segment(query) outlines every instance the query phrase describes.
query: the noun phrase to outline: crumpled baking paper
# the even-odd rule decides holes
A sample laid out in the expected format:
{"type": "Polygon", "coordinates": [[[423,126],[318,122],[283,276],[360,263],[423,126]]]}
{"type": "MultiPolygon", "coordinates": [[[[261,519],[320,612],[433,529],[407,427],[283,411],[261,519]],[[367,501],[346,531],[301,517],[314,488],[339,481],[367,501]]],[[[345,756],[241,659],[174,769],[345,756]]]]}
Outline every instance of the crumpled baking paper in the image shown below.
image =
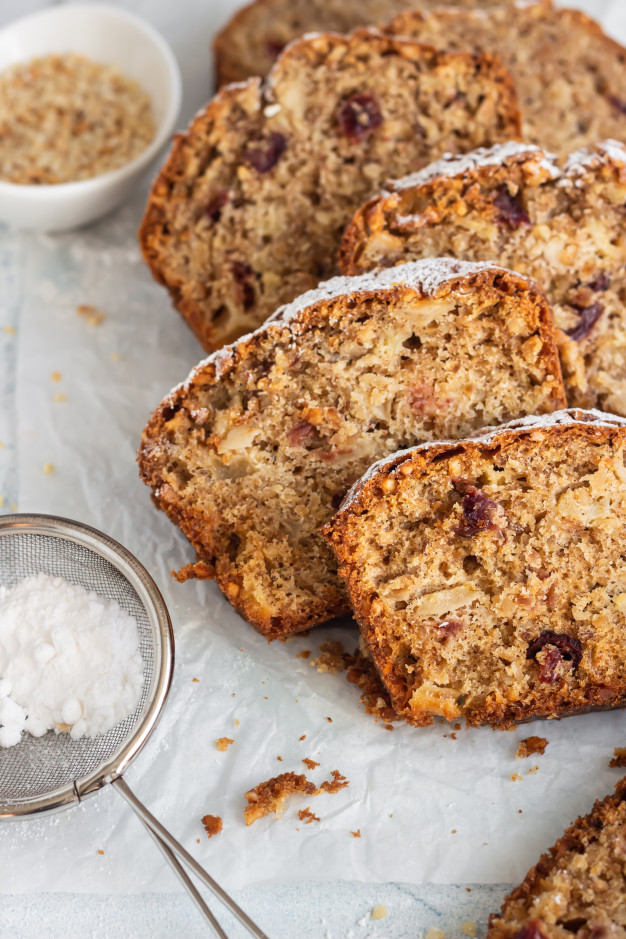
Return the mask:
{"type": "MultiPolygon", "coordinates": [[[[2,232],[0,243],[19,259],[21,305],[17,347],[19,509],[73,517],[106,531],[136,554],[154,576],[170,608],[176,636],[175,679],[159,725],[125,777],[132,789],[226,888],[286,880],[346,880],[451,883],[517,882],[570,821],[613,788],[620,772],[607,768],[615,746],[626,746],[624,715],[616,712],[525,725],[510,732],[459,729],[442,724],[424,730],[396,724],[391,732],[362,710],[358,690],[341,675],[321,674],[296,653],[316,649],[326,637],[340,639],[349,651],[357,646],[357,631],[350,622],[312,630],[308,636],[269,645],[235,614],[213,583],[174,583],[168,572],[193,559],[193,551],[178,530],[152,506],[148,489],[139,482],[134,457],[142,428],[159,401],[204,354],[142,262],[135,236],[146,192],[89,230],[54,236],[2,232]],[[339,794],[291,800],[282,819],[272,817],[244,826],[245,790],[283,771],[304,772],[318,784],[336,768],[351,781],[339,794]],[[534,733],[549,739],[546,755],[516,761],[517,742],[534,733]],[[206,813],[223,816],[223,832],[209,841],[199,819],[206,813]],[[106,315],[97,327],[76,313],[78,304],[94,305],[106,315]],[[298,817],[298,810],[307,806],[322,820],[306,825],[298,817]],[[226,752],[217,751],[215,739],[226,736],[235,740],[226,752]],[[300,762],[307,756],[321,763],[312,773],[300,762]]],[[[124,801],[108,788],[80,806],[55,816],[0,825],[1,892],[57,891],[119,893],[178,889],[178,883],[124,801]]],[[[605,25],[626,39],[626,13],[617,2],[608,5],[605,25]]]]}

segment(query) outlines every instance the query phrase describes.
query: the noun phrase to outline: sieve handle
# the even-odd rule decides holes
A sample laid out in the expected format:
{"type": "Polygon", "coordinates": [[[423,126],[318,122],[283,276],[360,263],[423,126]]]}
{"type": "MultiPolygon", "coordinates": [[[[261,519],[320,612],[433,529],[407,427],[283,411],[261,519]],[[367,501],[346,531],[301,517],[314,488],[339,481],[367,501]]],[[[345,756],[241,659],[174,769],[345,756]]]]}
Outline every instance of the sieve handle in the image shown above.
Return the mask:
{"type": "Polygon", "coordinates": [[[228,939],[228,937],[198,891],[171,849],[166,845],[146,823],[142,819],[142,823],[167,861],[175,872],[198,907],[201,912],[210,923],[219,939],[228,939]]]}
{"type": "MultiPolygon", "coordinates": [[[[189,879],[179,863],[181,859],[248,930],[250,934],[260,939],[270,939],[265,934],[189,853],[146,808],[120,776],[110,782],[131,807],[135,813],[165,849],[167,860],[172,863],[169,853],[175,856],[175,862],[172,866],[178,875],[182,874],[183,883],[189,889],[189,879]]],[[[212,925],[215,918],[210,914],[212,925]]],[[[193,892],[191,897],[196,898],[193,892]]],[[[218,933],[223,936],[223,932],[218,933]]]]}

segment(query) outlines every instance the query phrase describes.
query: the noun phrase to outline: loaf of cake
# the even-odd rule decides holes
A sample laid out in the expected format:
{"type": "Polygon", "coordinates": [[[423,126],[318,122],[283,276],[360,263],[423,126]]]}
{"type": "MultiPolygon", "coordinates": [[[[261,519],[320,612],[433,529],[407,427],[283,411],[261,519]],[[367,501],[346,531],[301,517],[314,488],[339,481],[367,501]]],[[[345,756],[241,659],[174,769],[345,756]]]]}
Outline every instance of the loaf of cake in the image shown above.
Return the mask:
{"type": "Polygon", "coordinates": [[[564,398],[551,312],[543,293],[525,278],[494,266],[441,259],[413,263],[358,278],[335,278],[284,308],[255,333],[212,355],[161,403],[144,431],[139,456],[141,478],[153,489],[155,501],[182,530],[196,549],[198,561],[178,575],[214,578],[226,596],[250,623],[269,638],[286,636],[350,611],[346,596],[337,576],[334,558],[319,529],[333,514],[347,490],[373,461],[415,441],[465,436],[480,426],[528,413],[546,413],[563,406],[564,398]]]}
{"type": "Polygon", "coordinates": [[[487,51],[498,54],[514,79],[522,112],[523,139],[561,154],[567,153],[606,138],[626,139],[626,49],[605,35],[599,24],[578,10],[552,8],[544,3],[509,7],[501,6],[486,10],[456,10],[442,7],[431,12],[409,11],[398,15],[387,27],[391,34],[403,35],[439,48],[487,51]]]}
{"type": "Polygon", "coordinates": [[[338,558],[339,569],[365,640],[397,711],[413,725],[428,726],[438,714],[450,722],[464,718],[468,725],[507,727],[519,721],[622,706],[626,703],[626,565],[623,548],[626,537],[626,419],[593,411],[571,410],[540,418],[530,417],[467,440],[434,442],[406,450],[376,464],[354,487],[324,531],[338,558]]]}
{"type": "Polygon", "coordinates": [[[626,416],[626,239],[626,146],[612,140],[574,152],[561,169],[556,158],[534,146],[514,142],[439,161],[419,172],[387,184],[385,189],[357,211],[347,228],[340,249],[341,271],[350,275],[419,258],[446,255],[472,260],[498,259],[501,264],[533,278],[545,288],[559,329],[563,371],[569,403],[573,406],[596,407],[626,416]]]}
{"type": "Polygon", "coordinates": [[[500,63],[492,57],[442,53],[420,45],[360,29],[349,38],[336,35],[313,36],[290,45],[264,83],[257,79],[223,89],[178,138],[153,187],[140,231],[141,249],[156,279],[167,286],[175,304],[207,350],[216,349],[262,323],[276,309],[337,271],[336,252],[342,232],[355,209],[389,178],[417,169],[447,151],[459,152],[502,141],[520,133],[513,85],[500,63]]]}
{"type": "Polygon", "coordinates": [[[626,875],[624,863],[624,846],[626,842],[626,778],[618,783],[614,794],[597,801],[589,814],[576,820],[556,843],[528,873],[522,884],[505,899],[499,914],[491,916],[486,939],[617,939],[626,935],[626,875]]]}
{"type": "MultiPolygon", "coordinates": [[[[217,36],[214,42],[215,61],[218,84],[244,80],[252,76],[265,76],[278,55],[289,42],[310,32],[326,32],[347,33],[359,26],[383,23],[407,9],[429,10],[441,5],[440,0],[254,0],[235,14],[217,36]]],[[[447,0],[446,6],[482,8],[494,5],[509,5],[515,0],[447,0]]]]}

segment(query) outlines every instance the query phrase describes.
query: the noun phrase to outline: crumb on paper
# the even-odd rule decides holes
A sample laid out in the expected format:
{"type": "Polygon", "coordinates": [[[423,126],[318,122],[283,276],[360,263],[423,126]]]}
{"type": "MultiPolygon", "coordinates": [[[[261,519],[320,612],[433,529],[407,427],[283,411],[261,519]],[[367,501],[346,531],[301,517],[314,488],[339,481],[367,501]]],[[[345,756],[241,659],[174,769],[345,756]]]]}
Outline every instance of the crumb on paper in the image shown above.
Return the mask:
{"type": "Polygon", "coordinates": [[[351,835],[355,838],[361,838],[361,833],[360,828],[355,831],[350,831],[351,835]]]}
{"type": "Polygon", "coordinates": [[[452,834],[456,834],[457,833],[457,829],[452,829],[451,832],[452,834]]]}
{"type": "Polygon", "coordinates": [[[267,815],[272,814],[282,815],[287,799],[293,795],[300,794],[316,796],[324,792],[334,794],[349,785],[349,781],[337,769],[331,772],[332,779],[324,782],[318,787],[307,779],[305,775],[288,772],[279,775],[259,784],[245,793],[245,798],[248,803],[245,809],[244,814],[246,825],[251,825],[257,820],[267,815]]]}
{"type": "Polygon", "coordinates": [[[223,828],[222,817],[208,814],[201,818],[201,820],[209,839],[221,832],[223,828]]]}
{"type": "Polygon", "coordinates": [[[535,736],[531,736],[520,741],[517,749],[516,756],[517,759],[526,758],[534,754],[543,755],[549,742],[546,738],[535,736]]]}
{"type": "Polygon", "coordinates": [[[65,403],[68,399],[68,394],[61,392],[56,392],[53,397],[54,403],[65,403]]]}
{"type": "Polygon", "coordinates": [[[312,770],[316,767],[320,765],[320,763],[313,760],[314,759],[308,758],[303,758],[302,761],[308,768],[308,769],[312,770]]]}
{"type": "Polygon", "coordinates": [[[0,450],[4,448],[4,442],[2,441],[0,441],[0,450]]]}
{"type": "Polygon", "coordinates": [[[475,922],[471,921],[467,921],[462,924],[461,928],[464,933],[472,939],[475,939],[477,932],[477,927],[475,922]]]}
{"type": "Polygon", "coordinates": [[[309,658],[311,654],[311,650],[307,649],[305,649],[296,655],[296,658],[303,659],[307,659],[309,658]]]}
{"type": "Polygon", "coordinates": [[[122,355],[118,352],[112,352],[110,355],[110,360],[114,362],[117,362],[122,360],[122,355]]]}
{"type": "Polygon", "coordinates": [[[199,683],[200,680],[196,677],[193,677],[192,680],[193,683],[199,683]]]}
{"type": "Polygon", "coordinates": [[[223,752],[227,751],[230,745],[234,744],[234,739],[226,737],[221,737],[216,740],[216,745],[217,749],[223,752]]]}
{"type": "Polygon", "coordinates": [[[614,750],[614,755],[609,764],[609,768],[622,768],[626,767],[626,748],[616,747],[614,750]]]}
{"type": "Polygon", "coordinates": [[[199,845],[201,843],[199,837],[198,839],[197,837],[196,841],[199,845]]]}
{"type": "Polygon", "coordinates": [[[288,772],[261,783],[244,794],[248,803],[244,813],[245,821],[248,826],[264,816],[271,814],[282,814],[286,801],[290,796],[300,793],[308,795],[314,795],[316,789],[315,785],[306,779],[305,775],[288,772]]]}
{"type": "Polygon", "coordinates": [[[468,893],[472,892],[472,888],[468,887],[465,887],[467,893],[468,891],[468,893]]]}
{"type": "Polygon", "coordinates": [[[78,315],[84,317],[88,324],[92,326],[99,326],[104,321],[106,314],[93,305],[85,304],[79,304],[76,309],[78,315]]]}
{"type": "Polygon", "coordinates": [[[387,915],[387,908],[383,905],[376,905],[371,912],[371,918],[377,920],[385,918],[387,915]]]}
{"type": "Polygon", "coordinates": [[[302,809],[298,811],[298,816],[300,820],[305,822],[305,824],[310,824],[314,822],[320,822],[320,818],[311,811],[309,807],[307,807],[302,809]]]}
{"type": "Polygon", "coordinates": [[[333,722],[331,717],[327,716],[326,719],[329,723],[332,723],[333,722]]]}
{"type": "Polygon", "coordinates": [[[104,850],[100,849],[98,849],[97,853],[101,856],[105,855],[104,854],[104,850]]]}
{"type": "Polygon", "coordinates": [[[529,775],[536,774],[539,770],[539,765],[535,765],[528,769],[526,774],[529,775]]]}
{"type": "Polygon", "coordinates": [[[234,725],[237,729],[238,726],[239,728],[240,722],[236,717],[234,720],[234,725]]]}
{"type": "Polygon", "coordinates": [[[0,507],[1,509],[4,505],[4,501],[5,502],[4,496],[0,495],[0,507]]]}
{"type": "Polygon", "coordinates": [[[18,507],[17,503],[11,503],[10,506],[10,508],[12,512],[16,512],[18,511],[18,507]]]}
{"type": "Polygon", "coordinates": [[[277,760],[282,762],[283,760],[282,756],[278,755],[277,756],[276,758],[277,760]]]}
{"type": "Polygon", "coordinates": [[[7,335],[11,336],[15,336],[16,335],[16,331],[14,327],[10,325],[4,325],[3,328],[3,332],[7,335]]]}
{"type": "Polygon", "coordinates": [[[326,640],[320,644],[318,651],[318,655],[310,661],[311,667],[315,667],[319,673],[324,673],[337,674],[345,669],[345,650],[340,642],[331,640],[326,640]]]}
{"type": "Polygon", "coordinates": [[[299,741],[304,741],[308,735],[304,734],[299,738],[299,741]]]}
{"type": "Polygon", "coordinates": [[[523,810],[521,809],[519,809],[518,812],[518,814],[523,814],[523,810]]]}
{"type": "Polygon", "coordinates": [[[49,462],[45,462],[42,467],[43,471],[44,474],[49,475],[55,472],[55,468],[53,464],[49,462]]]}
{"type": "Polygon", "coordinates": [[[456,732],[451,732],[450,737],[452,740],[456,740],[457,739],[457,735],[456,732]]]}
{"type": "Polygon", "coordinates": [[[430,928],[426,931],[424,939],[445,939],[445,934],[442,930],[435,928],[430,928]]]}
{"type": "Polygon", "coordinates": [[[55,383],[59,383],[62,379],[62,375],[60,371],[55,370],[51,374],[51,381],[55,383]]]}
{"type": "Polygon", "coordinates": [[[516,772],[510,775],[511,782],[512,781],[522,781],[522,776],[518,773],[516,772]]]}

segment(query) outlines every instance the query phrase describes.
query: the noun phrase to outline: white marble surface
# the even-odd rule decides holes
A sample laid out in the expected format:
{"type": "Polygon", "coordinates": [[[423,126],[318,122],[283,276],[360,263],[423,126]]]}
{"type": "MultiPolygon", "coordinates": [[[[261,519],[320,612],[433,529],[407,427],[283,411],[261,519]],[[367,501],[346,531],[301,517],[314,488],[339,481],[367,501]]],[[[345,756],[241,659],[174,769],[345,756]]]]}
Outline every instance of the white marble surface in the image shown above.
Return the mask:
{"type": "MultiPolygon", "coordinates": [[[[330,883],[296,881],[288,884],[269,884],[237,890],[237,897],[274,939],[305,937],[313,939],[413,938],[432,926],[443,929],[449,937],[462,937],[461,923],[475,920],[483,929],[488,913],[497,907],[508,885],[472,884],[472,863],[466,864],[468,885],[388,884],[348,882],[354,870],[346,869],[346,881],[330,883]],[[379,902],[390,910],[384,920],[372,921],[368,913],[379,902]]],[[[29,892],[28,882],[21,885],[18,893],[4,895],[0,903],[0,936],[86,937],[91,936],[165,937],[173,934],[192,937],[207,934],[202,922],[183,894],[169,892],[167,874],[159,878],[156,891],[130,895],[107,896],[106,878],[98,892],[29,892]]],[[[17,480],[18,442],[37,434],[37,426],[27,427],[15,404],[16,367],[21,330],[28,318],[24,306],[25,284],[50,278],[41,244],[29,236],[0,231],[0,442],[0,494],[5,500],[3,512],[16,507],[23,479],[17,480]]],[[[238,4],[230,0],[119,0],[114,4],[132,10],[150,20],[170,41],[181,65],[185,87],[181,126],[204,101],[211,87],[211,65],[207,39],[238,4]]],[[[572,4],[603,18],[606,29],[623,36],[624,0],[580,1],[572,4]]],[[[40,0],[0,0],[0,28],[12,19],[48,5],[40,0]]],[[[182,331],[177,351],[181,364],[194,359],[194,341],[182,331]]],[[[80,265],[80,249],[77,256],[68,255],[68,271],[55,270],[55,280],[62,282],[65,275],[76,289],[75,267],[80,265]]],[[[42,480],[39,502],[23,508],[47,510],[46,484],[42,480]]],[[[42,363],[48,372],[44,348],[32,366],[36,381],[45,381],[35,367],[42,363]]],[[[227,917],[222,918],[233,936],[244,935],[227,917]]],[[[214,852],[211,870],[219,880],[219,852],[214,852]]],[[[4,850],[0,858],[0,874],[11,861],[4,850]]],[[[551,830],[542,831],[546,844],[553,839],[551,830]]],[[[555,834],[563,826],[558,819],[551,822],[555,834]]],[[[158,400],[162,385],[155,383],[154,400],[158,400]]],[[[59,848],[58,865],[64,864],[64,852],[59,848]]],[[[27,490],[32,493],[36,482],[31,478],[27,490]]],[[[131,873],[133,860],[124,858],[131,873]]],[[[172,374],[173,382],[185,372],[172,374]]],[[[610,784],[602,780],[606,792],[610,784]]]]}

